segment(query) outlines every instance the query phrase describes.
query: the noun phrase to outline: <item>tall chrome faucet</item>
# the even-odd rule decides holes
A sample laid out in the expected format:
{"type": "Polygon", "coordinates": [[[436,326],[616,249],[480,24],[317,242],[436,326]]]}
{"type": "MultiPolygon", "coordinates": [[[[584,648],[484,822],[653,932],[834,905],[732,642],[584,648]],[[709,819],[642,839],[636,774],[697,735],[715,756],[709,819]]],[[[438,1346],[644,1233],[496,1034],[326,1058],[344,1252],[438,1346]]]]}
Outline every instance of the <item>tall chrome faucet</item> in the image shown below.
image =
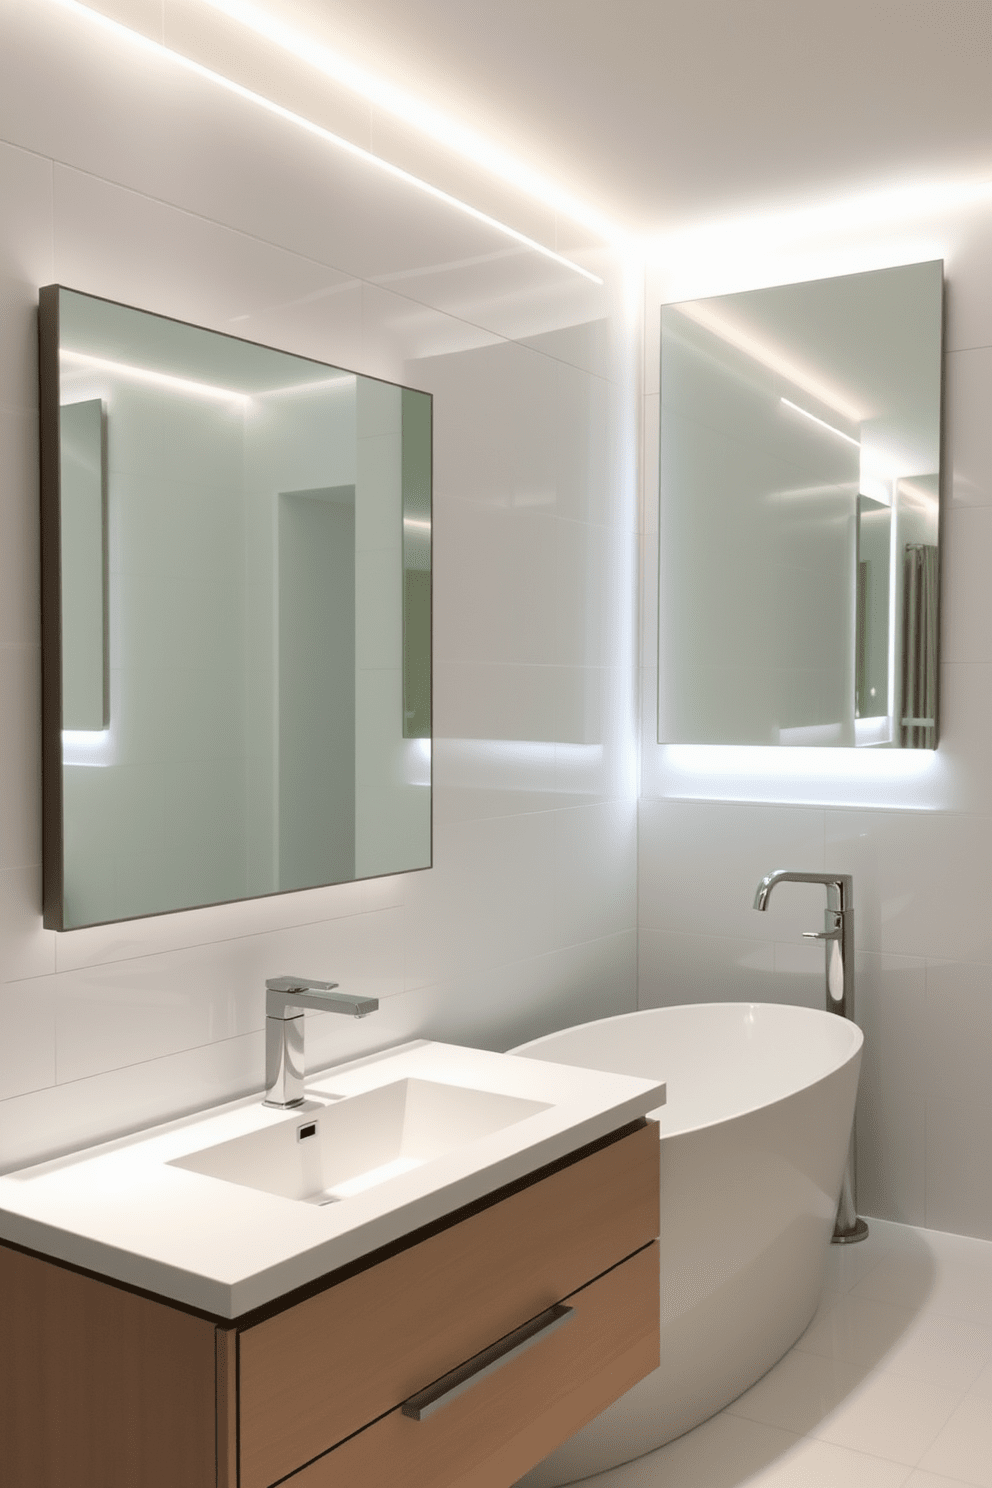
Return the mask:
{"type": "Polygon", "coordinates": [[[266,1094],[263,1104],[282,1109],[299,1106],[303,1102],[305,1066],[304,1043],[304,1011],[308,1009],[364,1017],[378,1009],[378,999],[333,992],[338,983],[288,976],[266,980],[266,1094]]]}
{"type": "MultiPolygon", "coordinates": [[[[854,1020],[854,933],[853,880],[852,875],[776,870],[762,879],[755,894],[754,909],[765,911],[773,888],[780,882],[817,883],[825,886],[827,897],[823,932],[803,932],[804,938],[824,940],[826,956],[826,1010],[854,1020]]],[[[869,1232],[866,1222],[856,1214],[855,1133],[852,1128],[850,1146],[840,1195],[833,1239],[834,1243],[850,1243],[865,1238],[869,1232]]]]}
{"type": "Polygon", "coordinates": [[[803,932],[803,937],[825,941],[826,961],[826,1009],[854,1020],[854,934],[853,877],[846,874],[811,873],[776,870],[761,880],[755,895],[754,909],[765,911],[773,888],[780,882],[816,883],[826,886],[827,898],[823,931],[803,932]]]}

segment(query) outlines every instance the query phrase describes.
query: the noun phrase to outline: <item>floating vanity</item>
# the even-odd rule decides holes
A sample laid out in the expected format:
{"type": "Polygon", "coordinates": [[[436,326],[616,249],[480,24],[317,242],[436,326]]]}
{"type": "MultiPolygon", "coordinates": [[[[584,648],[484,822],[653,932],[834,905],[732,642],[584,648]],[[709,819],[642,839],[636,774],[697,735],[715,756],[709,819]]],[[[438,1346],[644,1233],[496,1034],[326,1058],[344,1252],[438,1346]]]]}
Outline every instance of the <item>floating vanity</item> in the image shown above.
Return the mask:
{"type": "Polygon", "coordinates": [[[664,1102],[664,1086],[652,1081],[420,1041],[332,1069],[308,1082],[306,1103],[290,1111],[267,1110],[255,1097],[0,1179],[0,1435],[11,1480],[21,1488],[309,1488],[369,1488],[386,1483],[427,1488],[505,1488],[658,1364],[658,1127],[644,1117],[664,1102]]]}

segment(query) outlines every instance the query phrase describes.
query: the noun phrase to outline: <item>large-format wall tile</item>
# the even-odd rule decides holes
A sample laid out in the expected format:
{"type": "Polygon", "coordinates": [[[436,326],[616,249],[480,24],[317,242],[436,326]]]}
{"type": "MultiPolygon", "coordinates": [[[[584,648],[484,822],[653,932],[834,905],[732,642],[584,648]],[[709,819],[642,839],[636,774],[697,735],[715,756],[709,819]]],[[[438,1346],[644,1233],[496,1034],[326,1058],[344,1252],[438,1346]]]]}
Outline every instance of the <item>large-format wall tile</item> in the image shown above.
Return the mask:
{"type": "Polygon", "coordinates": [[[983,1098],[989,1089],[989,1069],[988,1052],[992,1045],[992,965],[979,965],[956,962],[931,961],[927,963],[925,1032],[927,1052],[924,1086],[927,1097],[938,1099],[948,1096],[968,1101],[983,1098]]]}
{"type": "Polygon", "coordinates": [[[0,644],[0,757],[3,773],[3,788],[0,792],[0,869],[35,865],[40,862],[41,842],[40,699],[40,650],[37,646],[0,644]]]}
{"type": "Polygon", "coordinates": [[[533,1037],[564,1027],[637,1010],[637,948],[635,931],[626,931],[619,934],[562,948],[552,953],[548,1004],[533,1007],[527,1015],[529,1027],[520,1037],[533,1037]]]}
{"type": "Polygon", "coordinates": [[[987,411],[992,393],[992,348],[984,346],[953,353],[947,357],[945,371],[944,467],[951,474],[945,488],[955,506],[986,506],[992,504],[992,436],[987,411]]]}
{"type": "MultiPolygon", "coordinates": [[[[359,913],[370,906],[366,897],[369,885],[355,882],[227,904],[81,929],[57,937],[57,964],[60,972],[138,957],[155,955],[186,947],[228,940],[312,921],[321,921],[359,913]]],[[[393,886],[394,879],[382,881],[393,886]]]]}
{"type": "MultiPolygon", "coordinates": [[[[657,543],[659,508],[660,420],[660,393],[655,393],[643,399],[642,453],[640,531],[648,538],[654,537],[656,541],[645,543],[645,552],[655,552],[655,567],[657,567],[657,543]]],[[[645,605],[645,615],[650,614],[645,605]]]]}
{"type": "Polygon", "coordinates": [[[448,980],[407,993],[404,1000],[422,1007],[422,1028],[441,1041],[503,1050],[561,1028],[597,1018],[634,1010],[636,985],[636,932],[632,930],[495,967],[470,969],[448,980]]]}
{"type": "Polygon", "coordinates": [[[29,644],[36,647],[40,642],[40,592],[39,441],[37,413],[0,407],[0,642],[29,644]]]}
{"type": "Polygon", "coordinates": [[[563,701],[563,738],[556,744],[556,788],[561,806],[589,804],[597,800],[635,799],[637,792],[636,714],[636,668],[621,663],[615,666],[561,668],[563,701]]]}
{"type": "Polygon", "coordinates": [[[637,906],[635,830],[636,802],[628,800],[557,811],[554,815],[554,921],[556,945],[567,946],[636,930],[637,906]]]}
{"type": "MultiPolygon", "coordinates": [[[[41,976],[24,981],[12,981],[0,986],[0,1103],[30,1091],[53,1086],[56,1078],[56,1053],[54,1019],[53,978],[41,976]]],[[[3,1126],[3,1105],[0,1104],[0,1126],[3,1126]]]]}
{"type": "Polygon", "coordinates": [[[945,513],[942,559],[942,617],[941,642],[942,660],[946,663],[986,663],[992,661],[992,610],[987,602],[986,583],[992,556],[992,507],[956,505],[945,513]]]}
{"type": "MultiPolygon", "coordinates": [[[[261,1029],[264,1017],[265,979],[291,973],[337,982],[347,992],[387,999],[403,992],[403,910],[399,907],[279,930],[61,974],[56,980],[58,1079],[62,1083],[261,1029]]],[[[307,1024],[317,1024],[315,1059],[327,1035],[315,1016],[307,1024]]]]}
{"type": "Polygon", "coordinates": [[[558,456],[544,436],[557,410],[558,369],[551,359],[512,343],[486,341],[427,360],[420,371],[435,399],[435,496],[441,500],[455,498],[487,507],[510,508],[556,514],[558,456]]]}
{"type": "Polygon", "coordinates": [[[705,936],[662,931],[640,931],[638,1006],[664,1006],[715,1001],[780,1003],[821,1009],[824,1002],[824,972],[822,951],[804,943],[774,943],[720,936],[705,936]]]}
{"type": "Polygon", "coordinates": [[[992,225],[986,200],[950,214],[943,226],[946,296],[945,350],[949,353],[992,346],[992,300],[988,278],[988,266],[992,252],[992,225]]]}
{"type": "MultiPolygon", "coordinates": [[[[785,940],[776,942],[774,948],[774,977],[772,983],[774,994],[769,1000],[821,1010],[826,1006],[826,970],[823,943],[805,939],[785,940]]],[[[808,928],[819,929],[823,922],[822,917],[808,928]]]]}
{"type": "Polygon", "coordinates": [[[551,951],[554,945],[553,916],[554,812],[537,812],[532,814],[434,826],[434,866],[431,873],[411,876],[406,904],[408,949],[406,981],[408,988],[446,980],[463,971],[551,951]]]}
{"type": "Polygon", "coordinates": [[[4,203],[4,229],[0,237],[0,295],[5,310],[0,325],[0,405],[27,411],[35,409],[37,390],[37,338],[36,325],[37,289],[53,279],[52,161],[0,142],[0,198],[4,203]]]}
{"type": "Polygon", "coordinates": [[[644,722],[652,748],[658,742],[657,713],[657,670],[659,663],[657,612],[659,590],[658,555],[656,543],[649,536],[642,540],[640,558],[640,585],[642,624],[641,662],[646,681],[650,683],[649,698],[645,700],[644,722]]]}
{"type": "Polygon", "coordinates": [[[560,664],[594,666],[615,664],[621,660],[615,622],[619,618],[614,595],[632,590],[635,581],[634,535],[564,519],[556,523],[553,537],[555,581],[553,594],[556,632],[554,660],[560,664]],[[630,574],[623,574],[624,556],[629,558],[630,574]]]}
{"type": "Polygon", "coordinates": [[[924,1184],[926,1083],[929,1053],[925,1007],[926,969],[923,961],[863,952],[856,957],[855,1019],[864,1031],[865,1040],[860,1077],[857,1122],[857,1194],[860,1213],[915,1225],[926,1225],[924,1184]]]}
{"type": "Polygon", "coordinates": [[[56,278],[73,288],[349,368],[358,368],[362,352],[361,284],[352,276],[146,195],[77,170],[55,167],[56,278]],[[109,241],[105,225],[112,220],[116,229],[109,241]]]}
{"type": "Polygon", "coordinates": [[[947,782],[946,792],[949,807],[965,812],[992,813],[992,779],[988,767],[988,740],[992,731],[992,663],[941,664],[939,678],[940,760],[947,782]]]}
{"type": "Polygon", "coordinates": [[[634,705],[632,675],[620,669],[441,662],[435,664],[435,736],[433,750],[436,821],[592,804],[599,800],[633,799],[636,788],[631,734],[634,705]]]}
{"type": "Polygon", "coordinates": [[[217,1104],[260,1089],[264,1079],[264,1034],[260,1031],[65,1084],[38,1089],[0,1105],[0,1170],[7,1171],[217,1104]]]}
{"type": "MultiPolygon", "coordinates": [[[[418,253],[411,264],[377,270],[369,277],[462,320],[505,338],[519,341],[601,318],[605,314],[607,297],[602,285],[594,284],[571,268],[511,239],[494,228],[487,228],[488,244],[480,236],[459,255],[457,243],[451,255],[418,253]]],[[[463,215],[454,208],[447,209],[452,218],[463,215]]],[[[414,201],[415,187],[407,189],[414,201]]]]}
{"type": "Polygon", "coordinates": [[[821,872],[824,866],[824,813],[815,809],[714,803],[641,800],[639,876],[640,924],[645,928],[769,940],[797,939],[804,929],[821,928],[825,892],[817,886],[789,884],[778,887],[763,915],[753,911],[753,900],[760,878],[777,868],[821,872]]]}
{"type": "Polygon", "coordinates": [[[775,948],[771,942],[711,935],[703,935],[641,928],[639,932],[638,1007],[644,1008],[719,1001],[788,1001],[794,989],[790,981],[784,988],[777,980],[774,966],[775,948]],[[781,999],[774,994],[778,991],[785,993],[781,999]]]}
{"type": "Polygon", "coordinates": [[[395,288],[362,283],[362,369],[369,374],[404,383],[431,392],[431,369],[437,358],[448,358],[483,347],[504,344],[492,333],[443,312],[404,292],[402,282],[395,288]]]}
{"type": "Polygon", "coordinates": [[[600,318],[589,319],[556,329],[526,334],[519,338],[523,344],[583,372],[591,373],[598,378],[613,380],[616,375],[616,363],[615,336],[611,334],[611,320],[605,315],[600,318]]]}
{"type": "Polygon", "coordinates": [[[660,390],[661,304],[672,298],[663,291],[664,274],[653,255],[645,265],[645,285],[642,357],[643,361],[642,388],[645,398],[657,396],[660,390]]]}
{"type": "Polygon", "coordinates": [[[558,432],[554,454],[554,480],[557,515],[577,521],[603,525],[617,520],[615,493],[610,477],[611,443],[615,437],[617,393],[606,381],[556,361],[554,418],[558,432]]]}
{"type": "Polygon", "coordinates": [[[434,780],[433,809],[435,829],[451,823],[498,816],[548,811],[560,804],[555,785],[557,745],[547,741],[440,737],[433,741],[434,780]]]}
{"type": "Polygon", "coordinates": [[[992,1096],[972,1090],[963,1094],[949,1088],[938,1095],[929,1096],[926,1105],[926,1224],[928,1228],[992,1240],[992,1174],[988,1163],[989,1133],[992,1128],[992,1096]]]}
{"type": "Polygon", "coordinates": [[[827,812],[827,853],[831,865],[854,875],[857,943],[861,949],[916,956],[972,960],[992,960],[992,930],[986,910],[992,896],[992,862],[988,855],[989,817],[937,812],[827,812]]]}
{"type": "Polygon", "coordinates": [[[60,974],[55,980],[57,1069],[60,1084],[255,1031],[260,1025],[250,965],[249,940],[173,953],[60,974]]]}
{"type": "Polygon", "coordinates": [[[11,868],[0,871],[0,983],[48,975],[56,970],[56,933],[43,928],[41,909],[41,869],[37,864],[25,867],[11,868]]]}
{"type": "Polygon", "coordinates": [[[555,573],[560,524],[549,510],[521,505],[482,506],[463,500],[441,500],[434,520],[437,541],[434,596],[435,654],[438,661],[478,661],[492,663],[552,664],[557,662],[557,617],[555,583],[548,576],[555,573]]]}
{"type": "Polygon", "coordinates": [[[512,662],[436,661],[434,667],[434,731],[436,740],[527,741],[537,744],[553,744],[564,736],[562,668],[547,664],[524,664],[512,662]]]}

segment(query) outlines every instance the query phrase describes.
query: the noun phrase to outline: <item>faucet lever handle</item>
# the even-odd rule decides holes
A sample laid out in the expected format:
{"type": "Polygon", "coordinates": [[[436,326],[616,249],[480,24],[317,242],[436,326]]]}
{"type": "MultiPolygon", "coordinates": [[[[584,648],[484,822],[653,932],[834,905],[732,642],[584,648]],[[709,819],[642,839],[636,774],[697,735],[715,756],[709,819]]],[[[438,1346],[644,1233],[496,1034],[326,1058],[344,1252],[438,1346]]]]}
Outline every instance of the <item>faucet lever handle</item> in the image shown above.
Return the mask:
{"type": "Polygon", "coordinates": [[[843,923],[842,912],[828,908],[824,914],[824,930],[817,932],[802,932],[803,938],[822,940],[826,941],[833,940],[841,940],[843,923]]]}
{"type": "Polygon", "coordinates": [[[303,993],[311,990],[316,991],[328,991],[335,988],[340,984],[332,981],[319,981],[314,979],[289,976],[284,976],[267,979],[265,984],[268,991],[293,994],[303,993]]]}

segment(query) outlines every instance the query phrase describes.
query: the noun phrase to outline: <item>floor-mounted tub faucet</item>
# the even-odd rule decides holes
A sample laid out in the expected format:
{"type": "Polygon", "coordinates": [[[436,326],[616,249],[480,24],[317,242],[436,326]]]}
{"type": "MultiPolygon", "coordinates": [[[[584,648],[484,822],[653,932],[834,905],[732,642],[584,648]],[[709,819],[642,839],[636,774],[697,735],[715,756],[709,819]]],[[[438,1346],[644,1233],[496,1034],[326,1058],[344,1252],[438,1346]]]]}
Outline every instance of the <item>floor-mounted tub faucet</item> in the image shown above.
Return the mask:
{"type": "MultiPolygon", "coordinates": [[[[754,909],[765,911],[773,888],[780,882],[817,883],[825,886],[827,897],[823,932],[803,932],[805,938],[824,940],[826,956],[826,1010],[854,1020],[854,933],[853,880],[852,875],[776,870],[762,879],[755,894],[754,909]]],[[[854,1135],[852,1128],[851,1142],[840,1195],[833,1239],[835,1243],[850,1243],[865,1238],[869,1232],[866,1222],[857,1216],[855,1180],[854,1135]]]]}
{"type": "Polygon", "coordinates": [[[756,910],[765,910],[773,888],[780,882],[818,883],[826,886],[827,898],[823,932],[803,932],[804,938],[819,939],[825,941],[826,961],[826,1009],[854,1020],[854,934],[853,877],[845,874],[810,873],[776,870],[761,880],[755,895],[754,906],[756,910]]]}
{"type": "Polygon", "coordinates": [[[304,1052],[304,1010],[309,1009],[363,1017],[379,1008],[378,999],[333,992],[338,983],[286,976],[266,980],[266,1094],[263,1104],[282,1109],[300,1106],[304,1097],[305,1057],[304,1052]]]}

